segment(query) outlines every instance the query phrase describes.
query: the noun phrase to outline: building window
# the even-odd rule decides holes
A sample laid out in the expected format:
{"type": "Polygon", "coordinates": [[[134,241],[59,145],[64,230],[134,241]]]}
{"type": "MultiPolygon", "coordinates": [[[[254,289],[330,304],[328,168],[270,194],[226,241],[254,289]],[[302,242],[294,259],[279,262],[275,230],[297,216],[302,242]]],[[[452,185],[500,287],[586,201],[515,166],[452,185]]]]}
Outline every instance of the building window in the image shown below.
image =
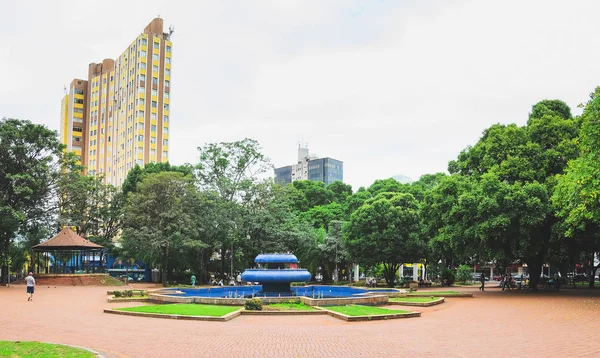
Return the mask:
{"type": "Polygon", "coordinates": [[[156,125],[151,125],[151,132],[156,132],[156,125]]]}
{"type": "Polygon", "coordinates": [[[167,151],[162,151],[162,157],[163,159],[168,158],[168,154],[167,151]]]}
{"type": "Polygon", "coordinates": [[[163,127],[163,132],[164,134],[168,134],[168,127],[163,127]]]}
{"type": "Polygon", "coordinates": [[[84,93],[84,91],[79,89],[74,88],[74,93],[76,94],[83,95],[84,93]]]}
{"type": "Polygon", "coordinates": [[[168,88],[170,85],[170,81],[169,80],[165,80],[164,86],[168,88]]]}
{"type": "Polygon", "coordinates": [[[169,117],[167,116],[163,116],[163,122],[167,123],[168,121],[169,123],[169,117]]]}
{"type": "Polygon", "coordinates": [[[156,150],[155,149],[151,149],[150,151],[150,155],[152,156],[156,156],[156,150]]]}
{"type": "Polygon", "coordinates": [[[158,84],[158,79],[155,77],[153,77],[152,80],[152,84],[153,86],[157,86],[158,84]]]}
{"type": "Polygon", "coordinates": [[[157,117],[156,113],[152,113],[151,116],[151,120],[156,121],[157,117]]]}
{"type": "Polygon", "coordinates": [[[166,46],[166,51],[167,53],[171,53],[171,46],[166,45],[168,46],[166,46]]]}
{"type": "Polygon", "coordinates": [[[152,108],[157,108],[157,102],[156,101],[152,101],[152,108]]]}
{"type": "Polygon", "coordinates": [[[138,135],[138,140],[139,142],[143,142],[144,140],[144,136],[142,135],[138,135]]]}
{"type": "Polygon", "coordinates": [[[164,110],[169,110],[169,104],[164,104],[164,110]]]}
{"type": "Polygon", "coordinates": [[[71,129],[75,132],[77,132],[82,133],[83,131],[83,129],[79,127],[74,127],[71,129]]]}
{"type": "Polygon", "coordinates": [[[152,89],[152,96],[157,96],[157,90],[156,89],[152,89]]]}
{"type": "Polygon", "coordinates": [[[79,99],[75,98],[74,101],[74,103],[81,104],[83,104],[83,99],[79,99]]]}
{"type": "Polygon", "coordinates": [[[140,82],[141,81],[145,82],[146,80],[146,78],[144,74],[143,74],[139,75],[140,82]]]}
{"type": "Polygon", "coordinates": [[[165,76],[170,76],[170,69],[165,69],[165,76]]]}
{"type": "Polygon", "coordinates": [[[158,72],[158,66],[154,65],[153,64],[153,69],[152,67],[153,72],[158,72]]]}
{"type": "Polygon", "coordinates": [[[167,139],[163,139],[162,145],[164,146],[168,146],[168,140],[167,139]]]}
{"type": "Polygon", "coordinates": [[[153,54],[153,61],[158,61],[158,54],[153,54]]]}
{"type": "Polygon", "coordinates": [[[140,57],[145,58],[146,58],[147,54],[146,55],[146,51],[142,50],[141,52],[140,50],[140,57]]]}
{"type": "Polygon", "coordinates": [[[167,57],[166,60],[166,64],[170,65],[171,63],[171,59],[167,57]]]}

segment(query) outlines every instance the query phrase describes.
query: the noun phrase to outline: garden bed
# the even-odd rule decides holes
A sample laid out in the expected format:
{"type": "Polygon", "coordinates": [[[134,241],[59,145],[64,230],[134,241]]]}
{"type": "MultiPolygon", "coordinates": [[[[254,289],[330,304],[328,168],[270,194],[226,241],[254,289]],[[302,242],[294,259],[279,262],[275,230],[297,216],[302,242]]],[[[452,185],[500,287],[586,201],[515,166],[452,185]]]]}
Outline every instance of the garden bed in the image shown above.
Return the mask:
{"type": "Polygon", "coordinates": [[[407,297],[432,297],[430,296],[439,297],[443,297],[447,298],[452,297],[472,297],[474,296],[470,293],[466,293],[455,291],[422,291],[418,292],[411,292],[407,294],[407,297]]]}
{"type": "Polygon", "coordinates": [[[81,358],[86,358],[97,357],[98,353],[94,351],[82,348],[56,344],[48,343],[24,341],[0,341],[0,357],[9,357],[13,358],[26,357],[58,357],[81,358]]]}
{"type": "Polygon", "coordinates": [[[318,308],[328,312],[331,316],[351,322],[358,321],[384,320],[391,319],[407,318],[416,317],[420,317],[421,314],[417,312],[406,311],[402,310],[395,310],[377,307],[356,305],[348,305],[344,306],[331,306],[324,308],[318,308]]]}
{"type": "Polygon", "coordinates": [[[171,304],[167,305],[151,305],[112,309],[104,309],[105,313],[128,315],[158,318],[180,319],[195,320],[222,321],[227,321],[241,314],[242,307],[192,304],[171,304]]]}
{"type": "Polygon", "coordinates": [[[426,297],[406,297],[390,298],[388,301],[389,304],[409,306],[427,307],[443,303],[444,301],[444,297],[430,296],[426,297]]]}

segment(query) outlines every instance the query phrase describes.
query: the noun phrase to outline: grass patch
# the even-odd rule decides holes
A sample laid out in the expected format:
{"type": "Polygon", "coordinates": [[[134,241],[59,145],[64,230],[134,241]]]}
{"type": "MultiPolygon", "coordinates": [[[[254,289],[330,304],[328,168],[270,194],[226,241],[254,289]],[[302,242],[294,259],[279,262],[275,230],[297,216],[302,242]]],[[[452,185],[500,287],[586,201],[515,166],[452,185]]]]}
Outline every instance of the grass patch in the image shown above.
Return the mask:
{"type": "Polygon", "coordinates": [[[0,341],[0,357],[7,357],[16,358],[25,357],[38,358],[61,357],[80,358],[95,357],[96,355],[86,350],[60,345],[36,342],[22,342],[0,341]]]}
{"type": "Polygon", "coordinates": [[[461,293],[457,291],[419,291],[417,292],[409,292],[408,295],[424,295],[424,294],[432,296],[436,296],[453,295],[460,295],[461,293]]]}
{"type": "Polygon", "coordinates": [[[112,277],[108,276],[99,280],[99,284],[101,285],[108,286],[124,286],[124,285],[123,281],[116,279],[112,277]]]}
{"type": "Polygon", "coordinates": [[[220,317],[232,312],[239,310],[240,306],[221,306],[215,305],[193,304],[165,304],[161,305],[153,305],[121,308],[117,308],[116,310],[132,312],[150,313],[157,314],[171,314],[191,316],[203,316],[220,317]]]}
{"type": "Polygon", "coordinates": [[[394,310],[383,308],[369,306],[355,305],[348,305],[346,306],[331,306],[325,307],[326,309],[340,313],[350,316],[361,316],[378,315],[387,314],[408,313],[412,313],[404,310],[394,310]]]}
{"type": "Polygon", "coordinates": [[[388,302],[406,302],[425,303],[435,301],[436,301],[441,298],[437,297],[397,297],[395,298],[390,298],[389,297],[388,302]]]}
{"type": "Polygon", "coordinates": [[[280,311],[312,311],[316,310],[314,308],[303,303],[278,303],[274,304],[263,305],[263,310],[280,311]]]}

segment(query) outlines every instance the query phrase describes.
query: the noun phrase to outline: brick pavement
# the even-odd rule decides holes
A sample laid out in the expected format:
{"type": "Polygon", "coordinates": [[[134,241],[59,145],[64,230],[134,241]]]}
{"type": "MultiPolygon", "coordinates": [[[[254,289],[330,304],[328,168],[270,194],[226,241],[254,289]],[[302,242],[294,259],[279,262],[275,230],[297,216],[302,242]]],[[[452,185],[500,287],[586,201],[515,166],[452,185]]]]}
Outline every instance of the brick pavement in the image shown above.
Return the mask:
{"type": "Polygon", "coordinates": [[[38,287],[33,302],[26,302],[25,286],[0,287],[0,340],[37,340],[83,346],[123,357],[277,357],[405,357],[410,355],[420,357],[557,357],[565,355],[581,357],[600,357],[600,290],[564,290],[558,293],[550,292],[531,293],[507,292],[491,289],[482,295],[476,288],[462,288],[457,290],[475,293],[475,298],[451,298],[441,305],[414,309],[423,313],[421,318],[353,323],[349,323],[327,316],[242,316],[228,322],[181,321],[102,314],[102,309],[107,308],[139,305],[139,303],[106,303],[106,287],[38,287]]]}

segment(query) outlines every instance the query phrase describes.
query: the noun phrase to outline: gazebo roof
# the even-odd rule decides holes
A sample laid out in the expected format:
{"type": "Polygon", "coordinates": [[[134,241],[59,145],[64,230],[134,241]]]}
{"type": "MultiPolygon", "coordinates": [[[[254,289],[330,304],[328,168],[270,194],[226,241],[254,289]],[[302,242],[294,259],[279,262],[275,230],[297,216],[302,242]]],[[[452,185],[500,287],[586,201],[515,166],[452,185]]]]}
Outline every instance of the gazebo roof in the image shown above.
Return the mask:
{"type": "Polygon", "coordinates": [[[57,235],[43,243],[34,246],[32,249],[36,251],[70,250],[89,250],[91,251],[103,249],[105,247],[94,243],[78,235],[68,227],[64,227],[57,235]]]}

